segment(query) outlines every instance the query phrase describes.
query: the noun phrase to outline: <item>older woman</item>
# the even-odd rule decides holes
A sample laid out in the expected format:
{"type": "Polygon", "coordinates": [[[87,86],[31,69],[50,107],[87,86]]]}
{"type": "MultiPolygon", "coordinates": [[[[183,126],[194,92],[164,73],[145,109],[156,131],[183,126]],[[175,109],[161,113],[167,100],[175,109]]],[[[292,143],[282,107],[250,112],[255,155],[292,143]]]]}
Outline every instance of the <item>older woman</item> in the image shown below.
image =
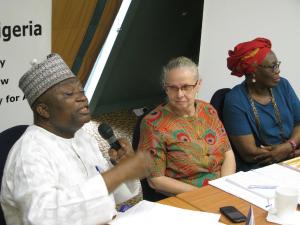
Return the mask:
{"type": "Polygon", "coordinates": [[[176,194],[196,189],[208,183],[208,181],[223,176],[231,174],[235,172],[235,159],[229,141],[222,124],[218,118],[216,110],[209,104],[203,101],[195,99],[196,95],[201,83],[199,76],[197,65],[189,59],[184,57],[180,57],[170,61],[164,68],[162,83],[168,97],[168,103],[159,106],[143,118],[141,125],[141,136],[139,146],[139,150],[149,151],[153,157],[154,165],[153,171],[148,180],[150,186],[160,192],[176,194]]]}
{"type": "Polygon", "coordinates": [[[229,57],[227,58],[228,68],[233,72],[230,74],[240,77],[245,76],[245,80],[240,84],[234,87],[227,95],[225,100],[223,113],[224,119],[224,124],[232,142],[242,160],[242,163],[239,169],[243,170],[247,170],[282,161],[300,155],[300,151],[297,146],[300,142],[300,105],[299,100],[289,82],[285,79],[279,76],[280,71],[279,68],[280,63],[271,48],[271,43],[268,39],[262,38],[257,38],[251,41],[238,44],[233,51],[229,51],[229,57]]]}

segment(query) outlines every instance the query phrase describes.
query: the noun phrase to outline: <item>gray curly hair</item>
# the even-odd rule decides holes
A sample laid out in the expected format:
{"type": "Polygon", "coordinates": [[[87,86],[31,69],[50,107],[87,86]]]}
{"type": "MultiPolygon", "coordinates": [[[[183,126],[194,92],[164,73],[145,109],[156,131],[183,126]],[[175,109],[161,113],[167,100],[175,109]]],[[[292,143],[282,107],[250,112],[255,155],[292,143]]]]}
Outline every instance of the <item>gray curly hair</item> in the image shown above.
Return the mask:
{"type": "Polygon", "coordinates": [[[198,80],[199,78],[199,73],[197,64],[195,63],[190,59],[186,57],[182,56],[172,59],[163,67],[161,79],[162,86],[164,86],[167,74],[173,69],[180,68],[187,68],[191,70],[195,75],[195,80],[198,80]]]}

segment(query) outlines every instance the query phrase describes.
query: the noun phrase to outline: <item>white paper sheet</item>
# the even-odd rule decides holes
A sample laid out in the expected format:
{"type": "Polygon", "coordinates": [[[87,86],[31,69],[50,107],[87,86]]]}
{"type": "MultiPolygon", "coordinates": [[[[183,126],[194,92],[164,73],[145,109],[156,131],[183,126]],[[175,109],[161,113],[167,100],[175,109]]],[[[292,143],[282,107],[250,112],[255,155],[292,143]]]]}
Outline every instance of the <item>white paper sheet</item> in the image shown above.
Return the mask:
{"type": "Polygon", "coordinates": [[[254,171],[251,171],[247,172],[242,172],[238,173],[231,177],[229,177],[225,179],[226,181],[255,194],[260,196],[261,197],[266,199],[271,199],[274,197],[276,186],[277,188],[278,184],[275,180],[264,175],[256,172],[254,171]],[[255,186],[257,188],[251,188],[251,186],[255,186]]]}
{"type": "MultiPolygon", "coordinates": [[[[209,184],[245,200],[267,211],[273,203],[274,199],[275,192],[275,188],[264,188],[250,189],[249,185],[276,186],[288,186],[297,187],[300,194],[300,173],[296,171],[278,164],[274,164],[265,167],[250,171],[246,172],[239,172],[226,177],[223,177],[216,180],[210,181],[209,184]]],[[[300,205],[300,195],[298,201],[300,205]]]]}
{"type": "Polygon", "coordinates": [[[234,176],[232,175],[229,176],[220,178],[209,182],[209,184],[218,188],[222,190],[235,196],[245,200],[263,209],[264,210],[268,210],[268,205],[272,204],[266,199],[258,195],[248,191],[242,188],[227,181],[225,180],[229,177],[234,176]]]}
{"type": "Polygon", "coordinates": [[[287,225],[299,225],[300,217],[300,212],[296,211],[295,213],[288,218],[284,219],[280,218],[273,214],[269,212],[267,216],[266,220],[270,222],[275,223],[287,225]]]}
{"type": "Polygon", "coordinates": [[[108,224],[113,225],[131,225],[135,224],[152,225],[166,225],[170,224],[175,225],[183,225],[181,224],[196,225],[202,224],[211,225],[219,225],[223,223],[218,222],[220,218],[220,214],[202,212],[183,209],[161,204],[147,201],[143,200],[136,205],[131,208],[124,213],[120,214],[113,220],[108,224]]]}

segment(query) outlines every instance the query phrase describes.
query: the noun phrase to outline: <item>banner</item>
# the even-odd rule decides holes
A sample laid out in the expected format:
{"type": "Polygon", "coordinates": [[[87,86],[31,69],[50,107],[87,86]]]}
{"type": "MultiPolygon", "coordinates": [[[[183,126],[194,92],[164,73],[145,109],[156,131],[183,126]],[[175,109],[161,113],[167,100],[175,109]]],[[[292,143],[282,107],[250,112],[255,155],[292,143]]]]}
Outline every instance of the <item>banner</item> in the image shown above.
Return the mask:
{"type": "Polygon", "coordinates": [[[30,67],[30,63],[34,58],[39,62],[45,58],[45,56],[51,52],[51,26],[52,0],[1,0],[0,3],[0,132],[10,127],[21,124],[33,124],[33,114],[26,99],[18,86],[18,82],[20,78],[30,67]]]}

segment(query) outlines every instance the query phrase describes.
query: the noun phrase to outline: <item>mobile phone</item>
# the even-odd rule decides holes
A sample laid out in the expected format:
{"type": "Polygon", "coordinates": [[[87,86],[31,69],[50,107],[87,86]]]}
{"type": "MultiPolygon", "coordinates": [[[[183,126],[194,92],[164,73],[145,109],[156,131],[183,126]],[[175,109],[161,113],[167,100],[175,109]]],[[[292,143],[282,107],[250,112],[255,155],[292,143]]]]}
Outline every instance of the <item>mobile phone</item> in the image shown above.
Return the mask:
{"type": "Polygon", "coordinates": [[[233,206],[225,206],[220,208],[220,212],[228,218],[228,219],[234,223],[238,223],[246,221],[246,216],[243,214],[233,206]]]}

